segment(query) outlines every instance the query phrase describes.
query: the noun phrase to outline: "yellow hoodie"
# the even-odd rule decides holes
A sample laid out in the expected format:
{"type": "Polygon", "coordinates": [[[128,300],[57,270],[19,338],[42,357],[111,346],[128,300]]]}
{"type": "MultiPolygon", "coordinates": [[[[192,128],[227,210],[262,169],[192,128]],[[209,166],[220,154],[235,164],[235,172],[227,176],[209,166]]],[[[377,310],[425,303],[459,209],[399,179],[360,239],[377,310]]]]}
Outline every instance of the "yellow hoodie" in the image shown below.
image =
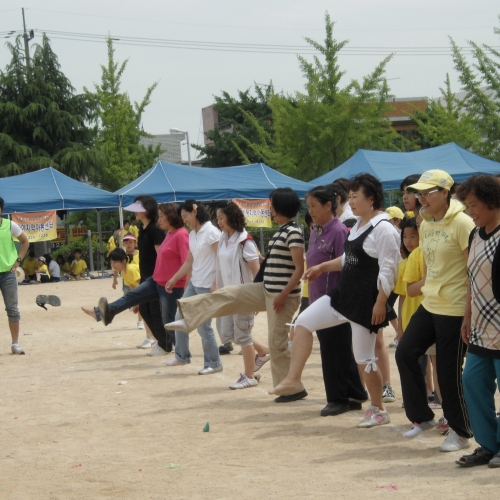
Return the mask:
{"type": "Polygon", "coordinates": [[[427,268],[426,281],[421,291],[424,296],[422,304],[426,310],[434,314],[453,316],[463,316],[465,309],[467,282],[467,260],[463,253],[468,246],[469,235],[475,226],[471,218],[463,212],[463,205],[458,201],[451,198],[449,208],[442,221],[434,221],[433,217],[426,215],[421,211],[422,221],[419,233],[420,243],[427,268]]]}

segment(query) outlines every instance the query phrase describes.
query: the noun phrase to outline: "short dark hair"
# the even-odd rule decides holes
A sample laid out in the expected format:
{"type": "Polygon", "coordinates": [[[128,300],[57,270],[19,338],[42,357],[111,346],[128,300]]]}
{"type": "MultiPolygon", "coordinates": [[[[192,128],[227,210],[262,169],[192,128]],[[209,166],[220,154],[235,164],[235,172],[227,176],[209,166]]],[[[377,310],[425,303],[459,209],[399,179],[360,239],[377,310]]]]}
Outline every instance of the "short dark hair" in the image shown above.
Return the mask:
{"type": "Polygon", "coordinates": [[[335,180],[334,183],[338,184],[343,188],[346,193],[346,197],[347,196],[350,188],[350,183],[349,179],[345,178],[339,178],[335,180]]]}
{"type": "MultiPolygon", "coordinates": [[[[409,186],[415,184],[419,181],[421,175],[417,174],[412,174],[403,179],[403,180],[400,185],[400,189],[402,192],[409,186]]],[[[418,211],[422,207],[419,199],[415,197],[415,203],[418,211]]]]}
{"type": "Polygon", "coordinates": [[[210,220],[209,212],[204,208],[202,204],[191,199],[184,202],[179,206],[178,211],[180,217],[182,210],[191,213],[194,211],[196,204],[196,218],[201,225],[202,225],[210,220]]]}
{"type": "Polygon", "coordinates": [[[331,203],[331,210],[332,214],[335,214],[337,207],[337,197],[338,193],[333,188],[332,184],[324,186],[317,186],[310,190],[306,195],[306,199],[309,197],[313,197],[317,199],[320,204],[324,206],[329,202],[331,203]]]}
{"type": "Polygon", "coordinates": [[[31,250],[28,252],[28,256],[34,258],[35,256],[35,251],[33,250],[31,250]]]}
{"type": "Polygon", "coordinates": [[[78,253],[82,254],[82,250],[78,248],[75,248],[73,251],[73,253],[78,253]]]}
{"type": "Polygon", "coordinates": [[[380,210],[384,204],[384,193],[382,184],[377,178],[370,174],[366,173],[360,173],[350,179],[349,189],[354,192],[361,189],[366,198],[373,197],[373,210],[380,210]]]}
{"type": "Polygon", "coordinates": [[[0,208],[3,212],[4,206],[4,199],[0,197],[0,208]]]}
{"type": "Polygon", "coordinates": [[[134,256],[126,254],[125,250],[121,248],[116,248],[110,252],[109,256],[109,260],[111,261],[120,262],[127,261],[128,263],[132,262],[134,256]]]}
{"type": "Polygon", "coordinates": [[[309,212],[306,212],[304,216],[304,220],[308,228],[313,224],[313,221],[311,215],[310,216],[309,212]]]}
{"type": "Polygon", "coordinates": [[[274,207],[275,212],[285,217],[292,218],[296,216],[301,207],[301,201],[297,194],[292,189],[287,187],[288,188],[278,188],[272,191],[269,196],[273,209],[274,207]]]}
{"type": "Polygon", "coordinates": [[[50,255],[50,254],[47,253],[43,255],[46,260],[46,263],[49,264],[50,264],[53,259],[52,258],[50,255]]]}
{"type": "Polygon", "coordinates": [[[348,192],[343,184],[340,183],[336,181],[330,184],[332,188],[336,193],[336,195],[340,197],[340,200],[342,204],[346,203],[348,198],[348,192]]]}
{"type": "Polygon", "coordinates": [[[227,218],[227,222],[230,227],[236,231],[241,233],[245,228],[246,224],[244,215],[242,211],[238,205],[231,201],[226,203],[222,203],[217,206],[217,210],[221,210],[225,214],[227,218]]]}
{"type": "Polygon", "coordinates": [[[158,210],[162,212],[167,218],[171,226],[176,229],[182,228],[184,225],[181,217],[178,211],[179,206],[175,203],[162,203],[158,206],[158,210]]]}
{"type": "Polygon", "coordinates": [[[487,205],[488,209],[492,210],[500,208],[500,184],[497,179],[498,178],[485,174],[478,174],[471,177],[459,185],[456,195],[463,203],[468,195],[473,195],[479,199],[483,203],[487,205]]]}
{"type": "Polygon", "coordinates": [[[56,262],[60,264],[63,264],[63,266],[66,262],[66,260],[65,260],[63,255],[61,254],[59,254],[56,258],[56,262]]]}
{"type": "Polygon", "coordinates": [[[418,233],[418,228],[416,220],[416,217],[405,218],[401,227],[401,247],[406,257],[408,257],[409,256],[411,252],[405,247],[403,239],[404,233],[405,228],[410,228],[415,229],[418,233]]]}
{"type": "Polygon", "coordinates": [[[151,221],[156,222],[158,215],[158,204],[155,198],[151,196],[147,195],[140,195],[135,197],[134,202],[140,201],[146,211],[146,217],[151,221]]]}
{"type": "Polygon", "coordinates": [[[126,220],[123,221],[123,225],[128,224],[130,224],[130,221],[126,219],[126,220]]]}

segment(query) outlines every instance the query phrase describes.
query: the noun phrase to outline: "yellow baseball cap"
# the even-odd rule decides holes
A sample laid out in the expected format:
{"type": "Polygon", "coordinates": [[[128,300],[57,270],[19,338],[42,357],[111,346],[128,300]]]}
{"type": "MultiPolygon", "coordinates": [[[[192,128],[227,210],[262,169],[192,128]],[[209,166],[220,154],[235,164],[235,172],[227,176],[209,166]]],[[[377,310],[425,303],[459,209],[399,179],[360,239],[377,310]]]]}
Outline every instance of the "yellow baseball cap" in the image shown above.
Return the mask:
{"type": "Polygon", "coordinates": [[[421,191],[438,187],[445,189],[450,190],[454,183],[452,178],[446,171],[435,169],[437,170],[429,170],[423,173],[420,178],[418,182],[414,184],[406,187],[408,189],[414,191],[421,191]]]}
{"type": "Polygon", "coordinates": [[[404,215],[402,211],[399,207],[393,206],[392,207],[388,207],[385,211],[389,216],[389,220],[394,218],[403,220],[404,216],[404,215]]]}

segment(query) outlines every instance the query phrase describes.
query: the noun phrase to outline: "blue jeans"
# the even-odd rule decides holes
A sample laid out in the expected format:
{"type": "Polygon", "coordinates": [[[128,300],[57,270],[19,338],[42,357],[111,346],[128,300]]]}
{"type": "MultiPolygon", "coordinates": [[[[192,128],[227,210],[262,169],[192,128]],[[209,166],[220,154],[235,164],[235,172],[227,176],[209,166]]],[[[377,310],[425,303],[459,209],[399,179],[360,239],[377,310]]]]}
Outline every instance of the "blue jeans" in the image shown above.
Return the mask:
{"type": "MultiPolygon", "coordinates": [[[[160,302],[161,306],[161,310],[163,325],[174,321],[175,319],[177,308],[177,300],[182,298],[184,292],[184,288],[173,288],[171,293],[166,292],[165,287],[157,284],[157,289],[160,302]]],[[[167,330],[170,339],[175,345],[175,331],[171,330],[167,330]]]]}
{"type": "MultiPolygon", "coordinates": [[[[211,318],[198,327],[197,330],[201,337],[204,355],[204,367],[216,367],[222,365],[220,358],[218,347],[214,332],[211,326],[211,318]]],[[[190,363],[191,358],[191,354],[189,350],[189,335],[181,331],[175,331],[175,354],[177,359],[186,363],[190,363]]],[[[190,281],[182,298],[187,298],[192,296],[210,293],[210,288],[195,287],[190,281]]],[[[182,318],[177,311],[175,319],[177,320],[182,318]]]]}
{"type": "Polygon", "coordinates": [[[497,418],[494,398],[500,379],[500,359],[486,357],[468,352],[462,377],[464,394],[470,421],[475,440],[484,449],[495,454],[500,453],[500,419],[497,418]]]}
{"type": "Polygon", "coordinates": [[[0,273],[0,288],[3,298],[9,322],[20,322],[20,315],[18,307],[18,287],[15,272],[8,271],[0,273]]]}

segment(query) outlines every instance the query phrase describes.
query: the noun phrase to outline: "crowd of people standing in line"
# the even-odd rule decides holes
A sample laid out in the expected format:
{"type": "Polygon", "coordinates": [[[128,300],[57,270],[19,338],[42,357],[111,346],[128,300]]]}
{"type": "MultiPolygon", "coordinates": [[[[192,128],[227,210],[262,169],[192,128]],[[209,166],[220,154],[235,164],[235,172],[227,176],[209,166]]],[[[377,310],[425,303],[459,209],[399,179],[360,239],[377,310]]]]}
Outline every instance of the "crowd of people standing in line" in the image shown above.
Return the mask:
{"type": "MultiPolygon", "coordinates": [[[[431,169],[420,176],[408,176],[401,186],[406,215],[396,206],[383,211],[383,185],[370,174],[360,174],[351,179],[313,188],[306,196],[311,232],[304,265],[304,236],[295,220],[302,202],[290,188],[275,189],[270,195],[271,215],[279,227],[271,239],[265,259],[260,263],[257,247],[245,229],[244,215],[232,201],[217,207],[218,231],[205,208],[193,200],[158,205],[152,196],[139,196],[129,208],[142,223],[138,236],[126,232],[121,239],[130,243],[127,251],[117,248],[110,252],[112,267],[124,277],[124,296],[110,304],[103,296],[96,307],[82,310],[107,326],[119,312],[138,307],[156,342],[151,352],[162,355],[173,350],[176,355],[165,364],[176,367],[190,363],[189,333],[196,328],[202,339],[204,366],[198,374],[205,375],[223,370],[212,321],[215,317],[222,345],[237,344],[243,352],[243,372],[230,389],[241,389],[258,385],[258,370],[270,360],[273,387],[268,391],[279,404],[306,398],[302,372],[312,349],[313,331],[318,335],[327,403],[320,415],[331,416],[359,409],[369,399],[368,407],[357,427],[375,427],[391,422],[386,403],[396,400],[390,382],[387,353],[380,330],[396,319],[396,361],[401,382],[404,411],[412,427],[402,435],[409,439],[437,426],[433,409],[442,407],[446,438],[438,450],[448,452],[468,448],[473,434],[480,447],[455,462],[463,468],[486,464],[500,468],[500,425],[494,401],[500,370],[500,181],[491,175],[475,175],[457,187],[445,171],[431,169]],[[267,313],[269,347],[251,337],[255,312],[267,313]],[[308,298],[292,325],[292,319],[301,302],[301,277],[308,282],[308,298]],[[436,372],[430,383],[438,402],[431,403],[426,373],[436,372]],[[392,310],[399,295],[399,316],[392,310]]],[[[0,283],[11,326],[14,354],[19,324],[17,306],[6,302],[5,272],[0,268],[0,283]]],[[[8,237],[0,224],[0,244],[6,249],[5,268],[15,256],[8,239],[16,235],[22,244],[20,258],[27,252],[21,235],[11,223],[8,237]]],[[[37,269],[41,276],[51,273],[44,258],[37,269]]]]}

